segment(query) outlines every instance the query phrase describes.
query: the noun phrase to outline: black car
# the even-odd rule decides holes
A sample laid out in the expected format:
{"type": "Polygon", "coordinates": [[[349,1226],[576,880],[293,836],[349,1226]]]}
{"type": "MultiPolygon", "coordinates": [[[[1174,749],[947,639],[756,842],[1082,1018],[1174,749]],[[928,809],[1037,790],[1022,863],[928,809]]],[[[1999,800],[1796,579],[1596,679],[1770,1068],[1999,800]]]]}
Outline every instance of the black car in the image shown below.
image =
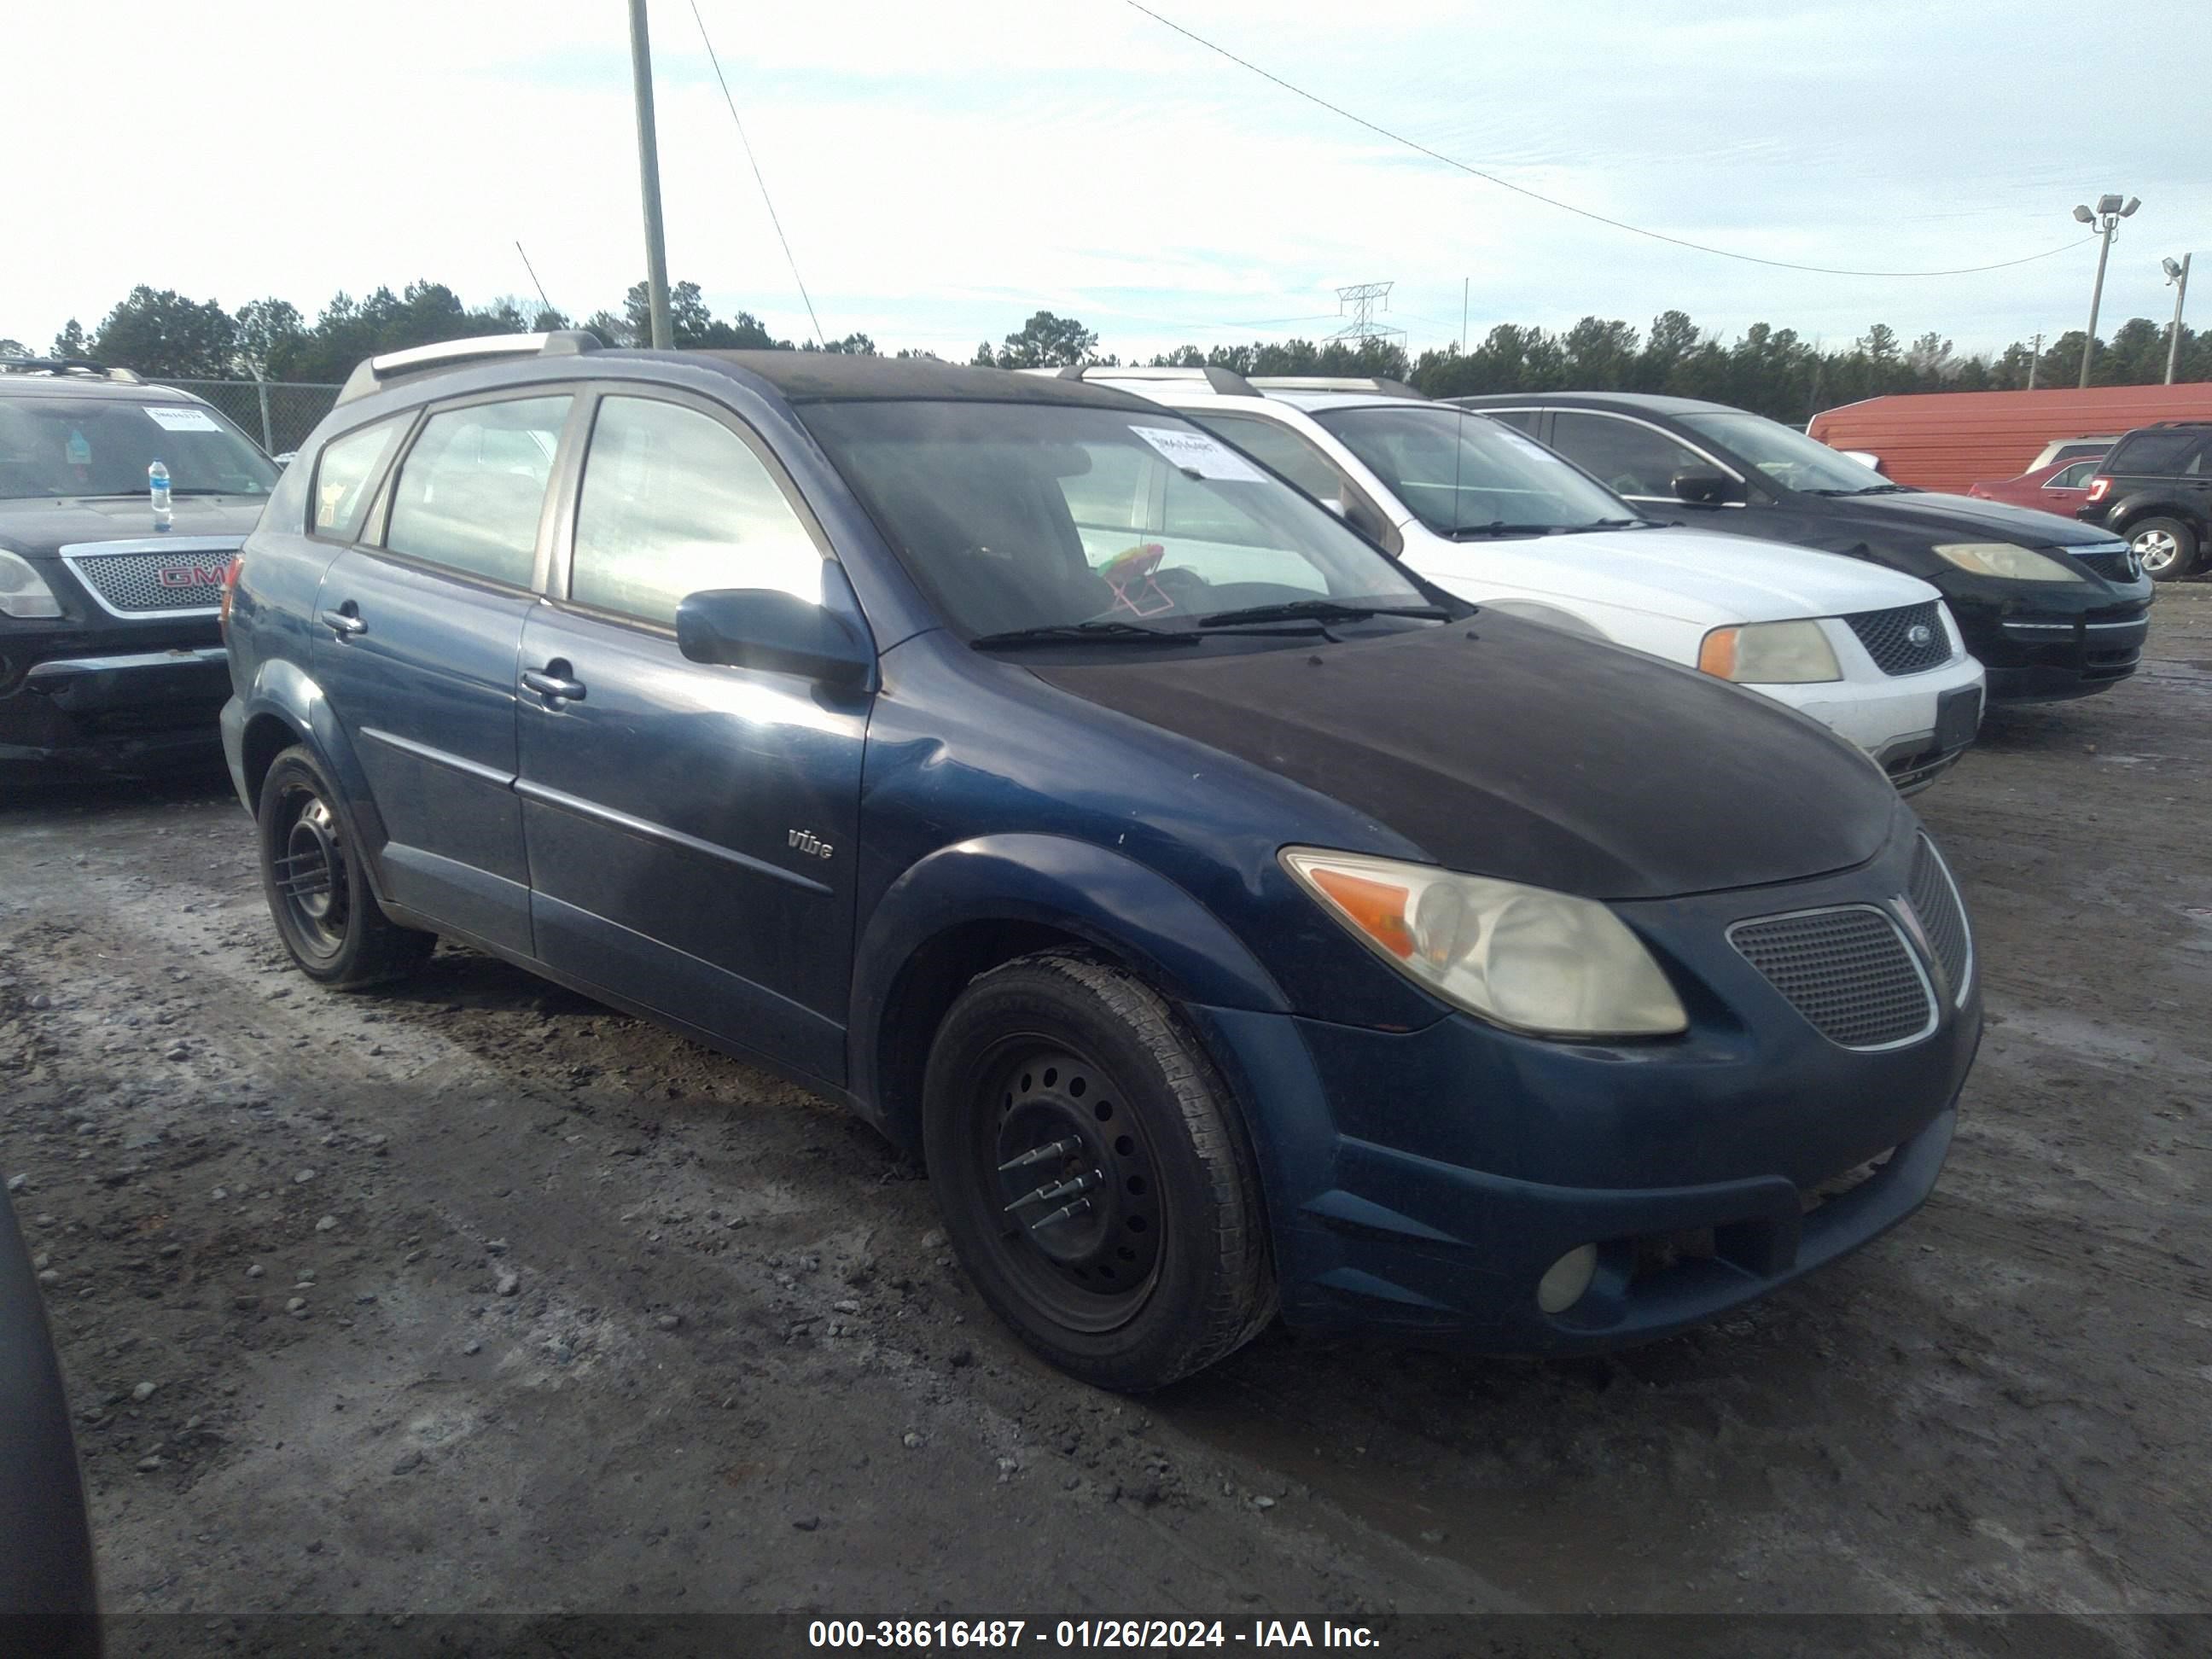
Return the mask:
{"type": "Polygon", "coordinates": [[[2085,523],[2126,538],[2144,570],[2157,580],[2179,580],[2197,569],[2212,546],[2212,422],[2166,422],[2125,434],[2089,483],[2087,499],[2075,516],[2085,523]]]}
{"type": "Polygon", "coordinates": [[[203,400],[123,371],[75,361],[0,361],[0,781],[52,774],[58,765],[131,773],[213,759],[220,750],[216,718],[229,687],[216,614],[228,567],[277,479],[278,468],[240,431],[203,400]],[[157,460],[167,471],[171,507],[158,513],[151,498],[149,471],[157,460]]]}
{"type": "Polygon", "coordinates": [[[1626,393],[1553,392],[1475,397],[1453,400],[1519,427],[1653,514],[1705,528],[1856,556],[1921,577],[1942,592],[1970,651],[1984,664],[1991,702],[2033,702],[2079,697],[2104,690],[2135,673],[2147,633],[2153,587],[2130,546],[2110,533],[2041,513],[1963,496],[1909,489],[1788,426],[1727,405],[1689,398],[1626,393]]]}

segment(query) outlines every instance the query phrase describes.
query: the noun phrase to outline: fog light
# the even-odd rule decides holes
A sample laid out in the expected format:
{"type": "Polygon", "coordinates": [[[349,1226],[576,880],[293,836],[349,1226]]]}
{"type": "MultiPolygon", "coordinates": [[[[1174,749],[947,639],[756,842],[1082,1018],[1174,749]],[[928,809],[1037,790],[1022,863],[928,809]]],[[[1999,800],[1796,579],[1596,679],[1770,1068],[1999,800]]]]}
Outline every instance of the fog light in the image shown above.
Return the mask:
{"type": "Polygon", "coordinates": [[[1565,1311],[1582,1297],[1593,1280],[1598,1256],[1597,1246],[1594,1243],[1579,1246],[1559,1257],[1540,1279],[1536,1297],[1540,1309],[1547,1314],[1555,1315],[1565,1311]]]}

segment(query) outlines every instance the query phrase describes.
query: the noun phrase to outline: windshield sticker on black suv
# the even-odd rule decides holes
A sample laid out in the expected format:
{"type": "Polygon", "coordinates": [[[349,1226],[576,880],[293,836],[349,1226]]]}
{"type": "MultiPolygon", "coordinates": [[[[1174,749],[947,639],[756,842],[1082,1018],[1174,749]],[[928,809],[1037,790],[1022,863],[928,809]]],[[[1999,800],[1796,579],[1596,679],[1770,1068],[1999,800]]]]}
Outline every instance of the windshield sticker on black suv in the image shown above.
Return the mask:
{"type": "Polygon", "coordinates": [[[165,406],[142,406],[149,417],[165,430],[174,432],[218,432],[221,428],[207,412],[196,408],[165,406]]]}
{"type": "Polygon", "coordinates": [[[1262,482],[1265,475],[1228,448],[1206,434],[1183,428],[1160,428],[1139,426],[1130,428],[1180,469],[1198,477],[1218,481],[1262,482]]]}

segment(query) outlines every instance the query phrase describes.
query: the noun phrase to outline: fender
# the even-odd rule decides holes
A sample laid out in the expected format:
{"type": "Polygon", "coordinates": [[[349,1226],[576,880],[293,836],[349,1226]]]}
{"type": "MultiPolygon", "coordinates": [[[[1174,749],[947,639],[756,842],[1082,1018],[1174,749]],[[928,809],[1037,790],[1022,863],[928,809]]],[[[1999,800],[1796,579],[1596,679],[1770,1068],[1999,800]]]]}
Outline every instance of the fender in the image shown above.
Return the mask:
{"type": "Polygon", "coordinates": [[[1265,969],[1227,926],[1182,887],[1122,854],[1073,839],[1037,833],[981,836],[939,849],[912,865],[888,888],[868,918],[856,952],[848,1036],[848,1077],[864,1112],[895,1134],[915,1103],[891,1098],[882,1036],[908,965],[931,940],[969,924],[995,921],[1043,925],[1091,941],[1149,977],[1165,994],[1185,1000],[1249,1011],[1288,1012],[1290,1002],[1265,969]]]}
{"type": "Polygon", "coordinates": [[[2124,533],[2125,527],[2136,519],[2152,514],[2173,517],[2202,528],[2212,514],[2212,503],[2203,497],[2172,489],[2153,488],[2134,491],[2124,496],[2107,509],[2104,523],[2115,533],[2124,533]]]}
{"type": "Polygon", "coordinates": [[[283,722],[312,754],[337,788],[333,808],[350,819],[356,845],[361,849],[373,892],[381,903],[385,896],[380,854],[388,837],[359,757],[318,684],[301,665],[286,658],[269,656],[259,663],[252,688],[242,703],[241,734],[257,719],[271,715],[283,722]]]}
{"type": "Polygon", "coordinates": [[[1510,599],[1484,601],[1480,607],[1482,611],[1520,617],[1583,636],[1616,644],[1620,643],[1592,623],[1577,615],[1540,601],[1510,599]]]}

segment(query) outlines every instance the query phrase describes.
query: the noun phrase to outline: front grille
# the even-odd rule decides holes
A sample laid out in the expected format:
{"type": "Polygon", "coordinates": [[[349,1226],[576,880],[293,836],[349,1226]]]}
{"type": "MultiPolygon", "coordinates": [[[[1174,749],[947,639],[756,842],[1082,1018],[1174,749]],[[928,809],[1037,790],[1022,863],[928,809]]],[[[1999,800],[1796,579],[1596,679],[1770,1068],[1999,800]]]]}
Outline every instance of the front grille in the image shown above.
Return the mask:
{"type": "Polygon", "coordinates": [[[1844,618],[1880,669],[1892,676],[1909,675],[1942,665],[1950,659],[1951,647],[1936,600],[1918,605],[1848,616],[1844,618]]]}
{"type": "Polygon", "coordinates": [[[1971,984],[1972,951],[1970,928],[1954,881],[1932,842],[1923,834],[1918,838],[1911,873],[1908,899],[1926,934],[1934,957],[1942,970],[1955,1001],[1963,1002],[1971,984]]]}
{"type": "Polygon", "coordinates": [[[1730,941],[1814,1029],[1842,1048],[1871,1049],[1903,1045],[1933,1030],[1936,1012],[1928,981],[1896,924],[1887,913],[1870,906],[1849,906],[1739,922],[1728,930],[1730,941]]]}
{"type": "Polygon", "coordinates": [[[2140,577],[2140,567],[2131,549],[2123,544],[2112,550],[2087,553],[2073,552],[2072,556],[2076,562],[2097,574],[2114,583],[2131,584],[2140,577]]]}
{"type": "Polygon", "coordinates": [[[76,555],[69,562],[77,575],[112,611],[128,614],[217,610],[225,572],[234,553],[226,550],[76,555]]]}

